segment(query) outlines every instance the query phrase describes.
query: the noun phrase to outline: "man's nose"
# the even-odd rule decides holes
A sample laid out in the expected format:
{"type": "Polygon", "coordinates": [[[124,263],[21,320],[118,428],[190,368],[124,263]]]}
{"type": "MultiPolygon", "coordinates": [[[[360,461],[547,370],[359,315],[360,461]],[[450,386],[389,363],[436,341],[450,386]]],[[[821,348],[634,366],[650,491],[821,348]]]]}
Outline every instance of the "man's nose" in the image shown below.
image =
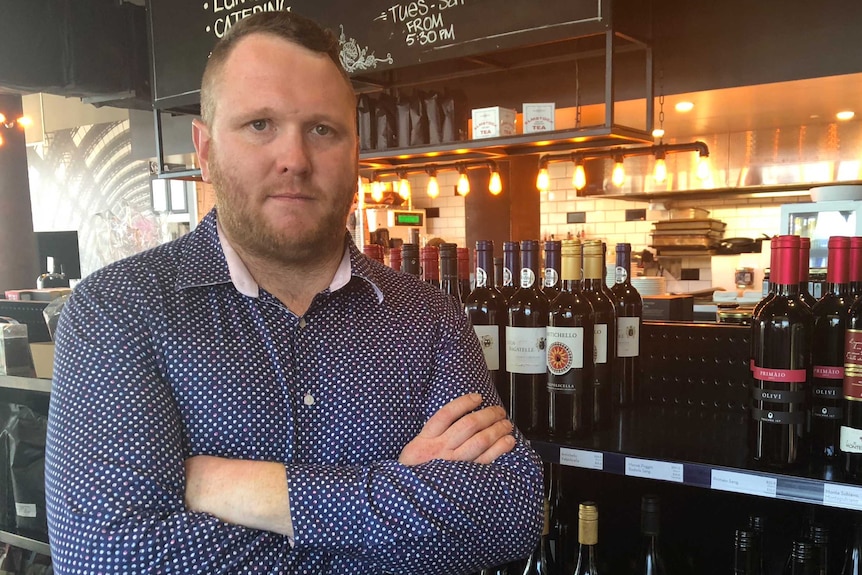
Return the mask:
{"type": "Polygon", "coordinates": [[[290,173],[295,176],[302,175],[308,172],[311,166],[308,145],[301,130],[286,130],[279,136],[277,147],[277,156],[278,168],[280,173],[290,173]]]}

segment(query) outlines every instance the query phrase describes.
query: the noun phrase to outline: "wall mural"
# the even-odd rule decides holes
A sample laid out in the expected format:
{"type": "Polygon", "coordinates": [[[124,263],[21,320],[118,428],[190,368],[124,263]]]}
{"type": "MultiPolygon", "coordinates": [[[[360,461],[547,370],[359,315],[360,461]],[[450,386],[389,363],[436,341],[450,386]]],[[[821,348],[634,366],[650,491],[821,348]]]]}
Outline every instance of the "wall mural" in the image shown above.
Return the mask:
{"type": "Polygon", "coordinates": [[[130,122],[123,121],[79,127],[47,134],[42,144],[28,148],[28,163],[34,231],[53,231],[78,230],[82,277],[110,263],[152,247],[171,239],[166,220],[152,211],[148,162],[131,160],[130,122]]]}

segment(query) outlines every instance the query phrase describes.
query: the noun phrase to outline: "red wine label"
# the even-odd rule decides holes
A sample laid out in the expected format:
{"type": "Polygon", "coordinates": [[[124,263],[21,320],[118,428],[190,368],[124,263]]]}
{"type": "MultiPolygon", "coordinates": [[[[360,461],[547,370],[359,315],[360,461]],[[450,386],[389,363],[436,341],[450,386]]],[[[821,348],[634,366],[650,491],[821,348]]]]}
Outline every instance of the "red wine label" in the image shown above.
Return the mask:
{"type": "Polygon", "coordinates": [[[551,374],[560,376],[566,374],[573,369],[582,369],[584,365],[584,327],[547,327],[547,369],[551,374]]]}
{"type": "Polygon", "coordinates": [[[488,369],[492,371],[499,370],[500,366],[499,341],[499,328],[495,325],[474,325],[474,329],[481,346],[486,363],[488,369]]]}
{"type": "Polygon", "coordinates": [[[594,363],[599,364],[604,364],[608,363],[608,346],[607,342],[608,338],[608,328],[607,324],[594,324],[594,363]]]}
{"type": "Polygon", "coordinates": [[[753,368],[753,374],[755,379],[763,381],[793,383],[804,383],[807,379],[807,371],[804,369],[791,369],[769,368],[764,368],[754,365],[753,368]]]}
{"type": "Polygon", "coordinates": [[[846,372],[843,382],[843,394],[845,398],[856,400],[862,400],[862,372],[850,373],[852,372],[846,372]]]}
{"type": "Polygon", "coordinates": [[[845,426],[841,426],[840,430],[839,445],[840,450],[846,453],[862,453],[862,430],[857,429],[845,426]]]}
{"type": "Polygon", "coordinates": [[[506,326],[506,368],[510,373],[525,374],[546,374],[546,327],[533,328],[529,327],[518,327],[506,326]]]}
{"type": "Polygon", "coordinates": [[[845,352],[844,356],[845,360],[845,374],[843,382],[843,393],[846,398],[851,399],[862,400],[862,330],[851,329],[847,329],[845,333],[845,352]]]}
{"type": "Polygon", "coordinates": [[[844,376],[844,368],[836,366],[819,366],[815,365],[813,369],[813,375],[815,378],[826,379],[843,380],[844,376]]]}
{"type": "Polygon", "coordinates": [[[617,320],[617,357],[637,357],[639,354],[639,348],[640,334],[639,336],[640,321],[640,317],[619,317],[617,320]]]}

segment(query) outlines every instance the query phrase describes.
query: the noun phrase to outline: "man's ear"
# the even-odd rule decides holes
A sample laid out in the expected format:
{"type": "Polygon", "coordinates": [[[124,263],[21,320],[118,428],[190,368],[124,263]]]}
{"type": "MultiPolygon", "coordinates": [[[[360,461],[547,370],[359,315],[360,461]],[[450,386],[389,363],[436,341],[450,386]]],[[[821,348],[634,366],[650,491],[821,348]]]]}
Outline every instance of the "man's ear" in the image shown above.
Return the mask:
{"type": "Polygon", "coordinates": [[[203,182],[210,182],[209,165],[209,155],[211,139],[210,129],[202,120],[195,118],[192,123],[192,135],[194,147],[196,151],[201,170],[203,182]]]}

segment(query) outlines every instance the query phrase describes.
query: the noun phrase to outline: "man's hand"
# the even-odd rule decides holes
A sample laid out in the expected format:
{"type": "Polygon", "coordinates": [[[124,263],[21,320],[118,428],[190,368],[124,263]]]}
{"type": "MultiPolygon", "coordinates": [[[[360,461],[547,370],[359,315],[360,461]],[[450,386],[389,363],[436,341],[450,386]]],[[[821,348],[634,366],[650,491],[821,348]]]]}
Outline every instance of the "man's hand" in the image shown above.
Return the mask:
{"type": "Polygon", "coordinates": [[[481,403],[482,397],[478,394],[468,394],[455,399],[445,405],[427,421],[419,435],[406,445],[399,456],[399,462],[405,465],[416,465],[436,459],[466,461],[486,464],[491,463],[499,456],[510,451],[515,445],[515,440],[512,434],[513,426],[506,416],[504,408],[500,406],[489,407],[473,412],[481,403]]]}

